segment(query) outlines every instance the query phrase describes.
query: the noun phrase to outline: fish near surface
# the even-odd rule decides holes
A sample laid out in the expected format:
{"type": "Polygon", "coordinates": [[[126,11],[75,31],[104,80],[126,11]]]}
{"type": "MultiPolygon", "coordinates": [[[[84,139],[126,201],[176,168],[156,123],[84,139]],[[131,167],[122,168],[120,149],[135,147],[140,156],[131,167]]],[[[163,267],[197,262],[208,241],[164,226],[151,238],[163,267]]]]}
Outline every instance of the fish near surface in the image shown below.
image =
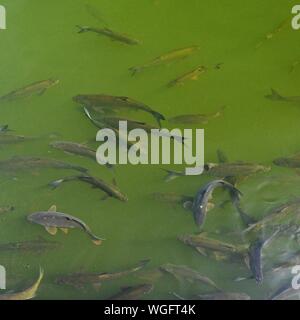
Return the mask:
{"type": "Polygon", "coordinates": [[[121,291],[117,294],[109,298],[108,300],[140,300],[140,298],[146,294],[150,293],[153,289],[155,287],[151,284],[141,284],[141,285],[126,287],[121,288],[121,291]]]}
{"type": "Polygon", "coordinates": [[[222,187],[229,190],[231,193],[232,197],[239,199],[241,192],[232,185],[229,183],[223,180],[215,180],[208,183],[198,191],[195,197],[192,205],[192,209],[194,217],[194,220],[197,226],[201,227],[204,224],[206,216],[208,209],[208,204],[215,189],[219,187],[222,187]]]}
{"type": "Polygon", "coordinates": [[[297,153],[291,156],[278,158],[273,161],[274,164],[281,167],[294,168],[300,168],[300,153],[297,153]]]}
{"type": "Polygon", "coordinates": [[[36,295],[38,289],[43,278],[44,274],[44,272],[42,268],[40,268],[40,273],[38,278],[34,284],[28,288],[22,291],[14,293],[9,293],[0,295],[0,300],[26,300],[33,299],[36,295]]]}
{"type": "Polygon", "coordinates": [[[173,61],[183,59],[191,55],[200,49],[199,48],[198,46],[190,46],[192,47],[187,47],[173,50],[164,54],[163,54],[152,60],[142,65],[129,68],[129,71],[134,75],[148,68],[163,64],[167,64],[173,61]]]}
{"type": "Polygon", "coordinates": [[[27,218],[29,222],[35,223],[45,227],[46,231],[52,235],[56,234],[59,227],[63,232],[68,233],[68,229],[72,229],[76,228],[81,230],[88,234],[95,245],[100,245],[104,239],[96,236],[92,233],[90,228],[81,220],[73,216],[64,213],[56,212],[56,206],[52,206],[48,211],[43,211],[30,214],[27,218]]]}
{"type": "Polygon", "coordinates": [[[100,286],[103,281],[109,281],[130,275],[135,273],[139,271],[145,267],[150,260],[142,260],[135,266],[131,268],[117,272],[112,272],[108,273],[104,272],[100,273],[82,273],[84,272],[70,274],[65,276],[60,276],[56,278],[55,282],[60,285],[69,285],[75,287],[79,289],[83,288],[86,284],[92,284],[96,286],[100,286]]]}
{"type": "Polygon", "coordinates": [[[276,91],[277,90],[271,89],[271,94],[265,96],[265,98],[266,98],[273,101],[278,101],[294,103],[300,103],[300,96],[283,96],[276,91]]]}
{"type": "Polygon", "coordinates": [[[198,80],[199,76],[204,73],[207,69],[207,68],[203,66],[200,66],[196,68],[175,79],[168,83],[168,87],[172,87],[182,85],[187,81],[190,80],[194,80],[194,81],[198,80]]]}
{"type": "Polygon", "coordinates": [[[0,98],[0,102],[2,101],[6,101],[15,100],[19,98],[23,98],[37,94],[41,95],[42,94],[48,89],[53,86],[59,83],[59,80],[49,79],[33,83],[29,85],[19,89],[13,91],[1,97],[0,98]]]}
{"type": "Polygon", "coordinates": [[[86,26],[81,26],[77,25],[76,27],[79,29],[78,33],[93,32],[107,37],[114,41],[116,41],[129,45],[138,45],[140,42],[138,40],[131,38],[125,34],[119,33],[112,30],[108,28],[98,28],[86,26]]]}
{"type": "Polygon", "coordinates": [[[164,115],[154,110],[147,105],[141,102],[135,100],[131,98],[122,96],[113,96],[101,94],[90,95],[86,95],[78,95],[73,97],[73,101],[82,105],[90,108],[94,111],[103,114],[103,110],[107,109],[110,111],[129,109],[137,111],[142,111],[146,112],[150,114],[155,118],[161,128],[161,121],[165,119],[164,115]]]}

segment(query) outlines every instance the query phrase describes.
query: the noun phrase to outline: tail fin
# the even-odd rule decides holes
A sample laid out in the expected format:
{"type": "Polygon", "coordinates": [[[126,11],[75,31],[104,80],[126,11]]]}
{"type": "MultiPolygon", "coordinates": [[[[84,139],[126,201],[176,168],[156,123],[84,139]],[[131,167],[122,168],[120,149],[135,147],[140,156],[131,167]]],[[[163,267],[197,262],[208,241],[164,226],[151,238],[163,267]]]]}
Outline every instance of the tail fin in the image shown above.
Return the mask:
{"type": "Polygon", "coordinates": [[[141,72],[143,69],[143,67],[132,67],[128,69],[132,76],[136,75],[136,74],[141,72]]]}
{"type": "Polygon", "coordinates": [[[165,182],[169,182],[177,178],[178,177],[184,175],[180,172],[164,169],[161,170],[165,170],[163,171],[167,172],[167,174],[164,179],[165,182]]]}
{"type": "Polygon", "coordinates": [[[87,32],[89,31],[89,27],[85,26],[76,25],[76,26],[79,30],[78,29],[78,33],[82,33],[87,32]]]}
{"type": "Polygon", "coordinates": [[[53,181],[48,184],[52,189],[56,189],[57,188],[64,182],[70,181],[74,180],[78,178],[77,176],[72,176],[64,178],[63,178],[53,181]]]}
{"type": "Polygon", "coordinates": [[[276,90],[272,89],[271,90],[271,94],[269,95],[264,96],[268,99],[275,101],[280,101],[285,100],[284,97],[279,94],[276,90]]]}

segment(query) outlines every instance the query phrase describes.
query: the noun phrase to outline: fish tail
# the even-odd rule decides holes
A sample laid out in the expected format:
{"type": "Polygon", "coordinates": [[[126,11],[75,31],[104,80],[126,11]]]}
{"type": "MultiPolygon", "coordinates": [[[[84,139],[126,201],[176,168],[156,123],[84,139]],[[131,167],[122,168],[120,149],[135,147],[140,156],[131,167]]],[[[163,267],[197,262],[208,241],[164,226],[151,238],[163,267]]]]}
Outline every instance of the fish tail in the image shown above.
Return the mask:
{"type": "Polygon", "coordinates": [[[74,180],[78,178],[77,176],[73,176],[69,177],[63,178],[50,182],[48,185],[53,189],[54,189],[58,188],[61,184],[65,182],[74,180]]]}
{"type": "Polygon", "coordinates": [[[98,246],[102,244],[102,242],[106,240],[105,238],[101,238],[96,236],[88,229],[86,231],[90,237],[92,241],[95,245],[99,245],[98,246]]]}
{"type": "Polygon", "coordinates": [[[136,75],[136,74],[141,72],[143,69],[143,67],[133,67],[129,68],[129,70],[130,71],[132,76],[136,75]]]}
{"type": "Polygon", "coordinates": [[[164,181],[167,182],[171,181],[177,178],[180,175],[176,172],[171,170],[163,169],[161,170],[163,170],[168,174],[164,177],[164,181]]]}
{"type": "Polygon", "coordinates": [[[78,33],[83,33],[89,31],[89,27],[77,25],[76,26],[79,30],[78,29],[78,33]]]}
{"type": "Polygon", "coordinates": [[[158,112],[154,111],[151,112],[154,117],[156,120],[160,128],[161,128],[161,122],[162,120],[166,120],[165,116],[158,112]]]}
{"type": "Polygon", "coordinates": [[[276,90],[272,89],[271,90],[271,94],[269,95],[264,96],[268,99],[277,101],[281,101],[285,100],[284,97],[279,94],[276,90]]]}

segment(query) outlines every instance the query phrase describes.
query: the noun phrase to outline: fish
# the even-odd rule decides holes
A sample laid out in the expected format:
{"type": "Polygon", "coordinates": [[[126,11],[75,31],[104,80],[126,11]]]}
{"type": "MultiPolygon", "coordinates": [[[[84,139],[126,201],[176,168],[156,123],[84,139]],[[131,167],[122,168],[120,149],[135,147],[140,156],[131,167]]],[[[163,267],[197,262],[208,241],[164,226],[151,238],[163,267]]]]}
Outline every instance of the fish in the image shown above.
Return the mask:
{"type": "Polygon", "coordinates": [[[140,298],[146,294],[148,294],[153,290],[154,286],[151,284],[141,284],[136,286],[122,287],[120,292],[115,295],[114,295],[107,299],[110,300],[140,300],[140,298]]]}
{"type": "Polygon", "coordinates": [[[61,285],[69,285],[79,289],[82,289],[85,285],[90,284],[94,285],[99,287],[103,281],[108,281],[116,279],[136,273],[142,269],[148,264],[150,260],[142,260],[135,266],[123,271],[108,273],[104,272],[100,273],[82,273],[84,272],[70,274],[65,276],[60,276],[56,278],[55,283],[61,285]]]}
{"type": "Polygon", "coordinates": [[[241,261],[246,263],[248,256],[248,244],[240,244],[236,245],[222,241],[212,238],[207,237],[205,233],[201,233],[196,235],[183,235],[178,237],[178,240],[196,249],[198,253],[205,256],[209,256],[217,260],[234,260],[241,261]]]}
{"type": "Polygon", "coordinates": [[[16,135],[5,133],[1,134],[0,135],[0,145],[3,144],[11,144],[23,142],[30,139],[24,136],[20,135],[16,135]]]}
{"type": "Polygon", "coordinates": [[[0,215],[3,214],[11,212],[15,210],[15,207],[10,205],[8,206],[0,207],[0,215]]]}
{"type": "Polygon", "coordinates": [[[175,193],[171,192],[169,193],[165,193],[157,192],[152,194],[152,197],[156,200],[165,202],[178,204],[183,205],[187,202],[192,202],[194,198],[192,196],[188,196],[175,193]]]}
{"type": "Polygon", "coordinates": [[[98,28],[86,26],[82,26],[78,25],[76,27],[79,29],[78,33],[93,32],[107,37],[114,41],[116,41],[129,45],[137,45],[141,42],[135,39],[131,38],[125,34],[116,32],[106,27],[104,28],[98,28]]]}
{"type": "Polygon", "coordinates": [[[0,102],[3,101],[9,101],[27,97],[31,96],[35,94],[41,95],[48,89],[58,84],[60,80],[54,79],[47,79],[49,80],[44,80],[36,82],[22,88],[13,91],[7,94],[0,97],[0,102]]]}
{"type": "Polygon", "coordinates": [[[291,223],[296,224],[300,222],[300,199],[296,198],[289,201],[276,207],[271,209],[262,219],[251,225],[243,231],[243,234],[247,234],[251,232],[257,234],[262,232],[268,229],[272,229],[276,230],[278,227],[282,230],[291,223]]]}
{"type": "Polygon", "coordinates": [[[44,239],[41,237],[37,238],[39,239],[20,242],[0,243],[0,251],[14,251],[29,252],[33,252],[40,253],[47,250],[53,250],[58,248],[62,245],[60,243],[52,241],[48,241],[44,239]]]}
{"type": "Polygon", "coordinates": [[[28,288],[23,290],[19,292],[13,293],[8,293],[0,295],[0,300],[29,300],[34,298],[39,288],[44,275],[44,272],[42,268],[40,268],[40,271],[38,279],[37,279],[33,285],[28,288]]]}
{"type": "Polygon", "coordinates": [[[137,101],[128,97],[114,96],[99,94],[97,95],[78,95],[73,97],[73,101],[82,105],[86,107],[90,107],[93,111],[103,113],[103,110],[107,109],[110,110],[116,110],[131,109],[137,111],[143,111],[151,114],[155,119],[158,123],[161,128],[161,120],[165,120],[165,116],[158,112],[154,110],[145,104],[137,101]]]}
{"type": "Polygon", "coordinates": [[[271,94],[265,96],[265,98],[266,98],[273,101],[280,101],[294,103],[300,103],[300,96],[283,96],[279,94],[276,90],[272,89],[271,90],[271,94]]]}
{"type": "MultiPolygon", "coordinates": [[[[89,147],[83,144],[75,143],[77,142],[65,141],[55,141],[50,143],[50,146],[56,149],[58,149],[63,151],[67,153],[73,154],[86,157],[96,161],[96,151],[89,147]]],[[[107,168],[111,169],[113,166],[109,164],[105,164],[107,168]]]]}
{"type": "Polygon", "coordinates": [[[198,66],[198,67],[192,70],[173,80],[169,82],[167,86],[170,87],[178,86],[180,85],[184,85],[185,82],[189,80],[194,80],[194,81],[198,80],[199,76],[208,70],[207,69],[205,66],[198,66]]]}
{"type": "Polygon", "coordinates": [[[273,31],[266,34],[263,40],[256,45],[256,49],[260,48],[264,43],[272,39],[278,34],[290,23],[290,19],[286,19],[277,26],[273,31]]]}
{"type": "Polygon", "coordinates": [[[223,111],[224,111],[226,107],[224,105],[220,110],[214,113],[208,114],[193,114],[181,115],[170,118],[167,120],[171,123],[178,124],[206,124],[210,121],[209,120],[217,118],[223,115],[223,111]]]}
{"type": "Polygon", "coordinates": [[[18,156],[15,156],[5,160],[0,160],[0,171],[9,172],[23,171],[47,168],[64,169],[69,169],[74,170],[85,173],[89,170],[80,166],[71,164],[61,161],[53,159],[42,158],[38,157],[18,156]]]}
{"type": "Polygon", "coordinates": [[[45,227],[46,230],[49,234],[54,235],[57,233],[57,228],[61,229],[64,233],[68,233],[68,229],[76,228],[81,230],[88,234],[94,244],[101,245],[105,239],[98,237],[93,234],[91,230],[84,222],[77,218],[68,214],[62,213],[56,211],[56,206],[54,205],[47,211],[42,211],[33,213],[27,216],[27,220],[32,223],[38,224],[45,227]]]}
{"type": "Polygon", "coordinates": [[[139,73],[148,68],[163,64],[167,64],[173,61],[183,59],[191,55],[200,49],[199,48],[198,46],[189,46],[191,47],[187,47],[173,50],[169,52],[165,53],[146,63],[139,66],[137,66],[129,68],[129,72],[130,71],[132,75],[139,73]]]}
{"type": "Polygon", "coordinates": [[[126,202],[128,201],[128,197],[118,189],[116,185],[110,184],[99,178],[96,178],[89,175],[80,175],[76,176],[72,176],[59,179],[49,183],[49,186],[55,189],[61,185],[61,183],[71,181],[77,180],[90,184],[93,188],[97,188],[105,192],[108,197],[112,197],[121,201],[126,202]]]}
{"type": "Polygon", "coordinates": [[[284,157],[280,157],[275,159],[273,162],[276,166],[292,168],[300,168],[300,153],[296,153],[296,154],[290,156],[284,157]]]}
{"type": "Polygon", "coordinates": [[[218,187],[222,187],[229,190],[231,192],[231,196],[238,199],[242,195],[241,192],[232,185],[229,183],[223,180],[215,180],[208,183],[201,188],[197,193],[195,197],[192,205],[192,209],[194,218],[194,220],[197,226],[200,227],[204,224],[206,216],[207,210],[207,206],[214,190],[218,187]]]}
{"type": "Polygon", "coordinates": [[[248,294],[239,292],[215,292],[217,293],[204,294],[200,294],[195,296],[195,299],[202,300],[251,300],[251,298],[248,294]]]}
{"type": "Polygon", "coordinates": [[[160,268],[164,271],[173,275],[178,281],[186,280],[192,283],[199,282],[207,285],[210,286],[219,291],[223,291],[215,284],[216,283],[207,277],[202,275],[197,271],[190,268],[186,266],[180,265],[176,265],[169,263],[162,265],[160,268]]]}
{"type": "Polygon", "coordinates": [[[0,125],[0,131],[1,135],[3,133],[9,132],[7,131],[13,131],[11,130],[10,130],[8,125],[0,125]]]}

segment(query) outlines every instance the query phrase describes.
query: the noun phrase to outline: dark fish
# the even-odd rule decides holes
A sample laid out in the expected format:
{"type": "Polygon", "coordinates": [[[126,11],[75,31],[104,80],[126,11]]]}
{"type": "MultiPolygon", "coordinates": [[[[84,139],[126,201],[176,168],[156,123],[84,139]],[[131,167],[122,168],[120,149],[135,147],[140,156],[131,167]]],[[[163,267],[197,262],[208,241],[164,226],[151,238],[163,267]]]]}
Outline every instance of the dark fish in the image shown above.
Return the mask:
{"type": "Polygon", "coordinates": [[[18,89],[7,94],[1,97],[0,96],[0,101],[7,101],[14,100],[20,98],[24,98],[30,96],[34,94],[39,94],[39,95],[43,94],[46,90],[55,85],[59,83],[59,80],[48,79],[48,80],[39,81],[22,88],[18,89]]]}
{"type": "Polygon", "coordinates": [[[44,240],[43,238],[38,238],[40,239],[35,240],[19,242],[4,243],[0,243],[0,251],[14,251],[29,252],[33,252],[40,253],[47,250],[51,250],[59,248],[61,244],[57,242],[44,240]]]}
{"type": "Polygon", "coordinates": [[[126,270],[121,271],[117,272],[107,273],[74,273],[70,275],[60,276],[56,278],[55,282],[60,285],[70,285],[77,288],[81,289],[88,284],[92,284],[98,286],[100,286],[103,281],[108,281],[120,278],[137,272],[144,268],[150,260],[142,260],[135,266],[126,270]]]}
{"type": "Polygon", "coordinates": [[[38,212],[31,214],[27,217],[28,221],[44,226],[47,232],[54,236],[57,232],[57,228],[61,229],[63,232],[67,233],[69,228],[70,229],[76,228],[82,230],[87,233],[92,240],[96,245],[100,245],[104,239],[98,237],[93,234],[88,226],[84,222],[77,218],[67,214],[58,212],[56,210],[56,206],[53,206],[47,211],[38,212]]]}
{"type": "Polygon", "coordinates": [[[282,167],[296,168],[300,168],[300,153],[297,153],[297,154],[287,157],[283,157],[275,159],[273,162],[276,165],[282,167]]]}
{"type": "Polygon", "coordinates": [[[294,96],[286,97],[281,95],[276,91],[273,89],[271,89],[271,93],[270,95],[266,95],[265,97],[270,100],[275,101],[279,101],[295,103],[300,103],[300,96],[294,96]]]}
{"type": "Polygon", "coordinates": [[[8,172],[7,171],[11,172],[29,170],[48,168],[63,169],[70,169],[86,173],[88,170],[82,167],[57,160],[37,157],[22,157],[16,156],[6,160],[0,160],[0,171],[8,172]]]}
{"type": "Polygon", "coordinates": [[[139,285],[131,287],[125,287],[121,288],[121,292],[109,298],[108,300],[138,300],[143,296],[146,294],[150,293],[153,289],[154,288],[152,284],[142,284],[140,285],[139,285]]]}
{"type": "Polygon", "coordinates": [[[207,210],[207,206],[214,190],[219,187],[222,187],[229,190],[230,191],[232,196],[238,199],[241,195],[241,192],[232,185],[229,183],[223,180],[215,180],[208,183],[198,191],[194,199],[192,207],[194,218],[196,225],[200,227],[204,224],[206,216],[207,210]]]}
{"type": "Polygon", "coordinates": [[[200,49],[199,48],[198,46],[190,46],[192,47],[188,47],[174,50],[166,53],[156,58],[151,61],[139,66],[132,67],[128,70],[134,75],[148,68],[163,64],[167,64],[173,61],[185,58],[191,55],[200,49]]]}
{"type": "Polygon", "coordinates": [[[134,100],[128,97],[116,96],[104,95],[100,94],[98,95],[78,95],[72,98],[74,101],[78,103],[87,107],[92,107],[93,111],[103,113],[104,109],[112,110],[116,110],[131,109],[137,111],[143,111],[151,114],[156,120],[161,127],[161,120],[165,120],[165,117],[160,113],[154,110],[148,106],[143,103],[134,100]]]}
{"type": "Polygon", "coordinates": [[[98,178],[93,177],[88,175],[81,175],[77,176],[73,176],[67,177],[54,181],[49,184],[52,188],[57,188],[61,183],[71,181],[78,180],[87,183],[91,185],[95,188],[101,189],[103,191],[108,195],[106,196],[112,197],[124,202],[128,201],[128,200],[127,196],[120,191],[117,187],[116,185],[109,184],[103,180],[98,178]]]}
{"type": "Polygon", "coordinates": [[[129,45],[138,45],[140,42],[138,40],[131,38],[124,34],[116,32],[108,28],[98,28],[86,26],[81,26],[77,25],[76,27],[79,29],[78,33],[93,32],[107,37],[114,41],[116,41],[129,45]]]}

